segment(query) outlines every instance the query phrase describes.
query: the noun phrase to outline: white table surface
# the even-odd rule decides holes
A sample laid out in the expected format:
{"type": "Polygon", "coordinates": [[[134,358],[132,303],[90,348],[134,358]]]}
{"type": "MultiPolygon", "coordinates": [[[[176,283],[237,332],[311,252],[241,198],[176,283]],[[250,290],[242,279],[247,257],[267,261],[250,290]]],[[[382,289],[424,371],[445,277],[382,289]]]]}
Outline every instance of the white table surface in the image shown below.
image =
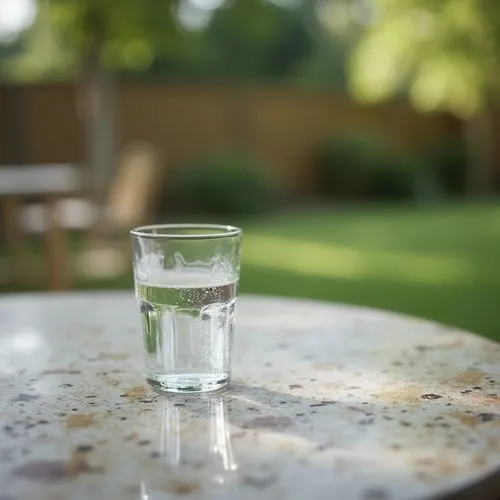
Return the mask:
{"type": "Polygon", "coordinates": [[[30,195],[59,194],[72,193],[81,189],[82,184],[81,171],[76,165],[70,164],[43,164],[37,165],[0,166],[0,196],[30,195]]]}
{"type": "Polygon", "coordinates": [[[493,499],[500,497],[500,346],[470,334],[427,322],[385,312],[317,302],[242,296],[238,303],[233,387],[227,393],[211,397],[157,396],[143,382],[140,319],[132,292],[2,296],[0,302],[0,500],[165,499],[169,498],[393,500],[443,498],[493,499]]]}

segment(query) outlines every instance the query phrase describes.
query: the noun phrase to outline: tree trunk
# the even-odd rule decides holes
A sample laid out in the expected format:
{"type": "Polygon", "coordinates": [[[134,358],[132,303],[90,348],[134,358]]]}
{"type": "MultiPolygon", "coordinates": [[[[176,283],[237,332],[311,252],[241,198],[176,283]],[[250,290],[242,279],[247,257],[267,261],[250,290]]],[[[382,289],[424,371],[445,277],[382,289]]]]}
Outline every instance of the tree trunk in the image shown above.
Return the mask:
{"type": "Polygon", "coordinates": [[[492,191],[492,187],[494,174],[494,125],[493,116],[490,109],[486,108],[482,113],[475,115],[468,120],[464,122],[464,136],[467,154],[468,167],[467,182],[467,189],[469,194],[473,196],[486,195],[492,191]]]}
{"type": "Polygon", "coordinates": [[[116,132],[115,81],[110,71],[103,67],[100,57],[101,49],[101,44],[95,43],[85,56],[81,83],[84,123],[84,148],[86,175],[86,186],[88,195],[99,211],[99,216],[103,216],[103,210],[115,169],[116,149],[116,132]]]}

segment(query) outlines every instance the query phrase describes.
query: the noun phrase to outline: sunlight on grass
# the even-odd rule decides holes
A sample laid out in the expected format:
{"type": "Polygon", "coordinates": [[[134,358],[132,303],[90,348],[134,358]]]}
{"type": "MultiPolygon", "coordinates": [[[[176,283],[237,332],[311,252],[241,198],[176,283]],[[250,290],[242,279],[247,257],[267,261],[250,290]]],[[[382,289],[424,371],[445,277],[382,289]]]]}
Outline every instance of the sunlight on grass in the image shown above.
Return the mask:
{"type": "Polygon", "coordinates": [[[465,260],[452,256],[435,256],[404,252],[373,250],[338,245],[304,241],[295,239],[254,234],[246,234],[244,246],[244,259],[247,263],[269,268],[290,271],[301,275],[359,280],[371,277],[381,277],[403,282],[431,284],[444,284],[472,281],[473,271],[465,260]]]}

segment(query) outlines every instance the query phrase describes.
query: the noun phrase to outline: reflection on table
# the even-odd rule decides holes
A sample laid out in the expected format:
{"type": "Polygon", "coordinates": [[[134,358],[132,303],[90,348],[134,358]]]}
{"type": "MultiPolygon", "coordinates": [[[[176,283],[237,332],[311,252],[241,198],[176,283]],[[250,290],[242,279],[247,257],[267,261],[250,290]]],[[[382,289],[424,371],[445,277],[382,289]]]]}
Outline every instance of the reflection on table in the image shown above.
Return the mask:
{"type": "Polygon", "coordinates": [[[170,490],[177,494],[188,493],[200,489],[208,491],[232,480],[232,474],[238,467],[233,451],[228,420],[227,402],[222,396],[206,396],[197,399],[195,407],[190,407],[190,398],[161,399],[160,403],[161,413],[161,430],[159,448],[160,448],[157,466],[144,472],[141,487],[141,500],[157,500],[164,497],[165,476],[170,477],[170,490]],[[193,477],[197,478],[196,483],[193,482],[193,477]]]}

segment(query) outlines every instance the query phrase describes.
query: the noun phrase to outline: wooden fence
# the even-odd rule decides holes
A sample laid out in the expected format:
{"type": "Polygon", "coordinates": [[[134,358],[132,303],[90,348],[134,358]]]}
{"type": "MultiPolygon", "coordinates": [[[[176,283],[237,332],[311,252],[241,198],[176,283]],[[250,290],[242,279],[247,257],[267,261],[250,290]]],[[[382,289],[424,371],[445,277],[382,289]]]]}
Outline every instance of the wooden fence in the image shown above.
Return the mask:
{"type": "MultiPolygon", "coordinates": [[[[461,127],[459,122],[444,114],[421,115],[402,103],[377,107],[363,107],[337,94],[306,91],[286,86],[273,87],[237,88],[232,87],[160,84],[150,84],[142,82],[119,82],[117,90],[117,123],[118,145],[121,147],[138,140],[150,142],[162,151],[169,160],[169,165],[177,165],[200,153],[237,146],[251,149],[261,156],[269,167],[286,176],[296,194],[307,194],[312,188],[312,163],[319,144],[327,137],[336,132],[357,128],[376,130],[397,144],[412,149],[417,149],[427,142],[459,136],[461,127]]],[[[82,162],[84,145],[81,103],[75,86],[71,84],[42,84],[25,86],[0,86],[0,164],[17,164],[57,162],[82,162]]]]}

